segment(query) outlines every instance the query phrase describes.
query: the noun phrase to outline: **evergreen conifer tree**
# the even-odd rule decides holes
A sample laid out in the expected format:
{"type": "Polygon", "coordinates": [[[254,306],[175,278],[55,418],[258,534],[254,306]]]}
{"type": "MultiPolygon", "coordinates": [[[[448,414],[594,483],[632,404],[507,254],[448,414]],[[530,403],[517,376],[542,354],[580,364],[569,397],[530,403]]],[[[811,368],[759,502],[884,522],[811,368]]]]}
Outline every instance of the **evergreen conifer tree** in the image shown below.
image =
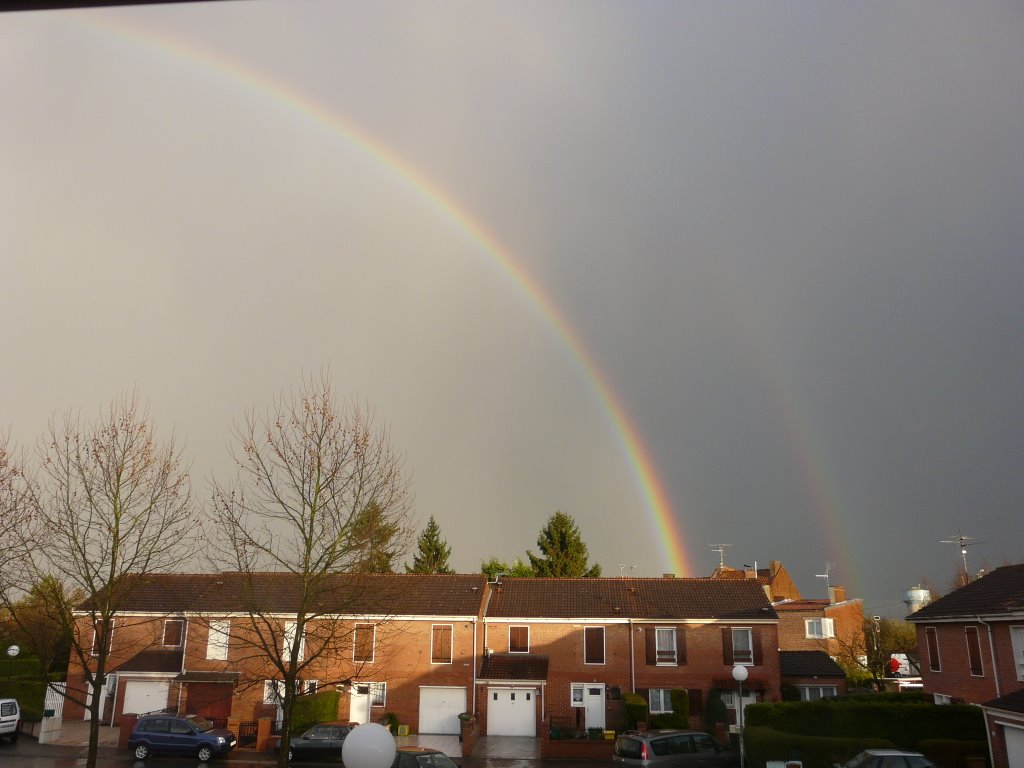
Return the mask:
{"type": "Polygon", "coordinates": [[[415,554],[412,566],[406,564],[405,569],[407,573],[428,573],[449,574],[455,572],[448,564],[451,548],[440,536],[440,529],[433,516],[431,516],[426,527],[419,537],[418,542],[418,548],[415,554]]]}
{"type": "Polygon", "coordinates": [[[539,555],[527,552],[534,575],[541,577],[599,577],[602,569],[598,563],[588,567],[588,550],[582,539],[577,525],[571,516],[560,511],[555,512],[541,531],[536,543],[540,550],[539,555]]]}

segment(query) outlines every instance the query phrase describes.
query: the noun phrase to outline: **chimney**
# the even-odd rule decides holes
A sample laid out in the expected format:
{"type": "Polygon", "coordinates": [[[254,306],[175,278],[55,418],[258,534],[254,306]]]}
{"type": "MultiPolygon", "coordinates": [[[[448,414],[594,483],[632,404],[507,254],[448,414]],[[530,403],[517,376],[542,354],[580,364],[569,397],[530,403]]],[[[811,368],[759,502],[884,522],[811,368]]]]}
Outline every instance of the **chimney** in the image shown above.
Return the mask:
{"type": "Polygon", "coordinates": [[[829,600],[830,604],[837,604],[846,601],[846,590],[845,586],[829,586],[829,600]]]}
{"type": "Polygon", "coordinates": [[[673,573],[663,573],[663,578],[668,579],[673,579],[675,578],[675,574],[673,573]]]}

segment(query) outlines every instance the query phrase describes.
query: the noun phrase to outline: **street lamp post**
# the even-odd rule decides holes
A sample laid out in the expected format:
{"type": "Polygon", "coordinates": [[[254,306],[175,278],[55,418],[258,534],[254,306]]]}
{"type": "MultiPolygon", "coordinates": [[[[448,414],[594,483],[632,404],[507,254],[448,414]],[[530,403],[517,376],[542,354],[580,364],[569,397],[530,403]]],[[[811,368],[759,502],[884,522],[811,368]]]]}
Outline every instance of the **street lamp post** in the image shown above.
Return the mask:
{"type": "Polygon", "coordinates": [[[739,729],[740,763],[741,767],[745,765],[744,745],[743,736],[743,700],[742,685],[748,676],[748,670],[746,666],[739,664],[733,665],[732,674],[733,678],[737,681],[739,689],[739,699],[737,707],[737,724],[739,729]]]}

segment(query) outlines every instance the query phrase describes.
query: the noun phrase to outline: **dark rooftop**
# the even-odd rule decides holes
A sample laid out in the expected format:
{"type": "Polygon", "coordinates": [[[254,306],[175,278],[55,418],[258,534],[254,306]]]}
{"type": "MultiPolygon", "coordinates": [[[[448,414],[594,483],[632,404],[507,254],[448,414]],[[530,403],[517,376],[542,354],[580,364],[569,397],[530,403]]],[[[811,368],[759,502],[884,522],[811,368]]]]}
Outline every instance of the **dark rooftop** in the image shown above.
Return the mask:
{"type": "Polygon", "coordinates": [[[998,616],[1013,616],[1024,617],[1024,564],[1003,566],[933,602],[910,615],[907,620],[912,622],[939,619],[973,618],[979,616],[991,617],[998,616]]]}

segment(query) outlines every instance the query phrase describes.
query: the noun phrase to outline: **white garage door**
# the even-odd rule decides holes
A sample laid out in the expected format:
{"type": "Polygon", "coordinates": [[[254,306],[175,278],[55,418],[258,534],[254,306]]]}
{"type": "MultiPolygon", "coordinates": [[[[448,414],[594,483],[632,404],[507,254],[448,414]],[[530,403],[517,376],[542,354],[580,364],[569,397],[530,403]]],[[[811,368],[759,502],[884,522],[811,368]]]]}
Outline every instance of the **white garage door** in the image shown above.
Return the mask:
{"type": "Polygon", "coordinates": [[[420,687],[419,733],[458,735],[460,731],[459,713],[466,712],[466,689],[461,687],[420,687]]]}
{"type": "Polygon", "coordinates": [[[488,688],[487,735],[527,736],[536,737],[536,690],[528,688],[488,688]]]}
{"type": "Polygon", "coordinates": [[[126,684],[122,712],[127,713],[141,714],[163,709],[168,706],[168,694],[170,685],[170,681],[151,681],[129,680],[126,684]]]}
{"type": "Polygon", "coordinates": [[[1009,766],[1024,766],[1024,729],[1004,725],[1003,730],[1005,738],[1009,766]]]}

